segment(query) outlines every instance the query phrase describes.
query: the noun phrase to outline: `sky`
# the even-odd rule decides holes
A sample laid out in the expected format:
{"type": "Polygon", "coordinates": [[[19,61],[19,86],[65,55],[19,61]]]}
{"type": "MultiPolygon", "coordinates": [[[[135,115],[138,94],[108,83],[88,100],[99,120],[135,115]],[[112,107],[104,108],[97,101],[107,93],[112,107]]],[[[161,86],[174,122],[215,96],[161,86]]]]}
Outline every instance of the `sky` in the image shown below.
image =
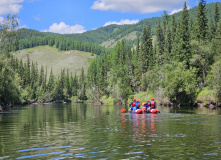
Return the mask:
{"type": "MultiPolygon", "coordinates": [[[[182,10],[185,1],[187,4],[188,8],[192,8],[198,5],[199,0],[0,0],[0,24],[8,14],[15,15],[19,18],[19,28],[25,28],[32,29],[43,32],[51,32],[63,34],[77,33],[81,33],[99,28],[105,26],[112,24],[116,24],[120,25],[125,24],[134,24],[146,18],[159,17],[163,14],[163,11],[166,11],[170,14],[176,13],[178,11],[182,10]]],[[[221,2],[221,0],[207,0],[206,3],[221,2]]]]}

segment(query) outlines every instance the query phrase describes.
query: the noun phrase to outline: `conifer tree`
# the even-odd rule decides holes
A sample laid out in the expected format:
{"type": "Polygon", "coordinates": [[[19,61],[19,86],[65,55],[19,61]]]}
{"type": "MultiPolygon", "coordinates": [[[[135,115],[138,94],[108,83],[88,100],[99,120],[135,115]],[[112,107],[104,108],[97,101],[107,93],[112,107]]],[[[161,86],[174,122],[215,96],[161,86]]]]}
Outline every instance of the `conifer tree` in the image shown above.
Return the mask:
{"type": "Polygon", "coordinates": [[[43,87],[42,87],[44,92],[46,92],[47,86],[47,66],[46,69],[43,82],[43,87]]]}
{"type": "Polygon", "coordinates": [[[149,70],[151,59],[152,61],[153,55],[152,53],[153,49],[151,35],[151,31],[149,23],[144,29],[142,40],[142,58],[141,65],[142,63],[142,68],[141,72],[143,73],[147,72],[148,68],[149,70]]]}
{"type": "Polygon", "coordinates": [[[177,26],[177,23],[175,17],[175,16],[173,13],[172,20],[172,39],[174,42],[175,38],[177,26]]]}
{"type": "Polygon", "coordinates": [[[54,85],[55,81],[53,71],[51,67],[50,75],[49,76],[49,80],[47,84],[47,90],[48,92],[52,92],[54,88],[54,85]]]}
{"type": "Polygon", "coordinates": [[[79,80],[80,84],[80,92],[78,96],[80,100],[86,100],[87,99],[86,94],[86,84],[84,72],[84,68],[82,67],[80,78],[79,80]]]}
{"type": "Polygon", "coordinates": [[[215,30],[217,27],[217,25],[219,21],[220,17],[220,15],[218,6],[218,2],[216,2],[215,7],[214,19],[215,25],[215,30]]]}
{"type": "Polygon", "coordinates": [[[213,42],[213,48],[212,49],[213,53],[216,57],[214,58],[219,59],[221,58],[221,19],[217,25],[217,28],[213,42]]]}
{"type": "Polygon", "coordinates": [[[203,41],[207,38],[208,28],[208,21],[206,15],[206,4],[205,0],[200,0],[199,4],[198,5],[197,14],[196,25],[195,32],[196,36],[199,41],[203,40],[203,41]]]}
{"type": "Polygon", "coordinates": [[[137,90],[140,90],[138,89],[141,84],[141,79],[142,71],[141,73],[142,67],[142,57],[141,53],[140,44],[139,36],[138,35],[137,40],[136,51],[132,58],[132,63],[134,67],[135,85],[137,90]]]}
{"type": "Polygon", "coordinates": [[[161,62],[159,62],[162,67],[163,64],[163,59],[164,45],[165,41],[164,43],[164,38],[163,31],[161,27],[160,21],[159,20],[156,30],[157,44],[159,51],[159,61],[161,62]]]}
{"type": "Polygon", "coordinates": [[[69,82],[70,78],[69,75],[69,71],[67,68],[67,73],[65,79],[65,87],[67,91],[68,97],[71,97],[72,93],[71,93],[70,80],[69,82]]]}
{"type": "Polygon", "coordinates": [[[169,25],[168,25],[166,34],[165,43],[165,54],[164,52],[165,56],[164,54],[165,63],[169,63],[171,57],[169,56],[171,56],[172,44],[172,35],[171,30],[169,25]]]}
{"type": "Polygon", "coordinates": [[[41,67],[39,76],[38,81],[38,86],[42,86],[44,81],[44,69],[43,64],[41,67]]]}
{"type": "Polygon", "coordinates": [[[27,61],[25,70],[25,74],[26,84],[29,85],[31,81],[30,80],[30,59],[28,54],[27,56],[27,61]]]}
{"type": "Polygon", "coordinates": [[[76,74],[76,71],[75,74],[73,81],[72,82],[74,83],[71,84],[73,88],[72,87],[72,92],[73,96],[77,96],[78,95],[78,91],[79,87],[78,78],[76,74]]]}
{"type": "Polygon", "coordinates": [[[188,21],[188,13],[186,3],[185,1],[182,13],[182,16],[181,23],[178,24],[176,35],[173,48],[172,47],[173,60],[178,61],[176,62],[181,62],[186,61],[188,68],[189,66],[189,61],[191,57],[190,42],[189,28],[188,21]]]}

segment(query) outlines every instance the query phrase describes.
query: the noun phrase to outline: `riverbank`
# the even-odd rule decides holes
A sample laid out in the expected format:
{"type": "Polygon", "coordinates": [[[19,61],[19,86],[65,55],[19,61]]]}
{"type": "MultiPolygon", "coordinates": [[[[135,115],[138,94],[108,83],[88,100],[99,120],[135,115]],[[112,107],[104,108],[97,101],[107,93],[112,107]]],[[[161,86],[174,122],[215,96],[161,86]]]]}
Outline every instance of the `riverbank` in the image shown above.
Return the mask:
{"type": "MultiPolygon", "coordinates": [[[[221,108],[221,104],[216,97],[216,92],[207,88],[206,88],[199,92],[199,93],[191,106],[202,108],[204,107],[212,109],[221,108]]],[[[31,100],[27,100],[21,104],[31,105],[44,104],[69,103],[87,103],[99,105],[105,104],[106,105],[116,105],[117,103],[114,99],[114,98],[103,96],[100,100],[99,102],[96,102],[88,99],[86,102],[81,101],[75,96],[70,99],[53,101],[49,101],[31,100]]],[[[170,102],[168,98],[162,94],[155,94],[144,92],[139,92],[129,97],[126,105],[129,105],[131,102],[133,98],[139,99],[139,100],[141,104],[146,102],[147,100],[151,100],[152,97],[154,97],[156,102],[158,106],[169,106],[173,107],[177,106],[170,102]]],[[[0,105],[0,111],[6,110],[12,107],[13,106],[4,106],[0,105]]],[[[178,105],[181,106],[190,106],[190,104],[181,104],[183,105],[178,105]]]]}

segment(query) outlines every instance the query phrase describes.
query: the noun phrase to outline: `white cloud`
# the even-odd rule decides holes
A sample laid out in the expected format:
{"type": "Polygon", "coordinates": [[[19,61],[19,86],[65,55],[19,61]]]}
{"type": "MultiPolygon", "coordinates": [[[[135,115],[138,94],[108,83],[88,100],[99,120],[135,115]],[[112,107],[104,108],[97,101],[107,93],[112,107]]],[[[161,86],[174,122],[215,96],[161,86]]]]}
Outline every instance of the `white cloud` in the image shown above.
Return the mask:
{"type": "Polygon", "coordinates": [[[124,19],[126,20],[122,19],[120,22],[114,21],[110,21],[104,24],[106,25],[103,26],[107,26],[113,24],[121,25],[128,24],[135,24],[139,22],[139,20],[134,20],[124,19]]]}
{"type": "Polygon", "coordinates": [[[181,8],[186,0],[144,0],[96,0],[91,8],[97,10],[106,11],[110,10],[123,12],[127,12],[146,13],[151,13],[166,10],[171,11],[177,8],[181,8]]]}
{"type": "Polygon", "coordinates": [[[11,14],[15,14],[19,13],[19,12],[22,7],[23,6],[18,4],[21,3],[25,0],[0,0],[0,15],[11,14]]]}
{"type": "MultiPolygon", "coordinates": [[[[183,10],[183,8],[179,8],[181,9],[176,9],[172,11],[170,11],[172,12],[168,14],[171,15],[172,15],[179,12],[183,10]]],[[[188,11],[191,7],[187,6],[188,11]]]]}
{"type": "Polygon", "coordinates": [[[25,28],[29,28],[25,25],[21,26],[19,26],[18,29],[25,28]]]}
{"type": "Polygon", "coordinates": [[[68,34],[77,33],[81,33],[86,32],[86,31],[83,26],[76,24],[78,25],[73,26],[67,25],[63,22],[58,23],[60,24],[55,23],[51,25],[53,26],[50,26],[48,30],[43,30],[43,32],[50,32],[62,34],[68,34]]]}

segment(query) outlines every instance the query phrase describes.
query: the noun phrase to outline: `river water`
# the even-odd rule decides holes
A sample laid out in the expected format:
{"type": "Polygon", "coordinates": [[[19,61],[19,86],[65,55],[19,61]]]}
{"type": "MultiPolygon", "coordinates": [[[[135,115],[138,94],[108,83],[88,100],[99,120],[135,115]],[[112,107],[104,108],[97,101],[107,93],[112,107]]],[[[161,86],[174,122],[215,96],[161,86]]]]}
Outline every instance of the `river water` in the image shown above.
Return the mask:
{"type": "Polygon", "coordinates": [[[166,107],[158,108],[162,113],[156,114],[139,114],[121,113],[120,110],[125,106],[98,106],[86,104],[54,104],[52,105],[35,105],[16,107],[11,110],[0,113],[0,159],[7,160],[23,159],[34,160],[38,159],[47,160],[74,159],[96,159],[100,160],[113,159],[150,159],[169,160],[174,159],[178,160],[189,159],[193,160],[212,159],[216,160],[221,158],[221,110],[210,110],[206,108],[197,109],[187,107],[183,109],[166,107]]]}

